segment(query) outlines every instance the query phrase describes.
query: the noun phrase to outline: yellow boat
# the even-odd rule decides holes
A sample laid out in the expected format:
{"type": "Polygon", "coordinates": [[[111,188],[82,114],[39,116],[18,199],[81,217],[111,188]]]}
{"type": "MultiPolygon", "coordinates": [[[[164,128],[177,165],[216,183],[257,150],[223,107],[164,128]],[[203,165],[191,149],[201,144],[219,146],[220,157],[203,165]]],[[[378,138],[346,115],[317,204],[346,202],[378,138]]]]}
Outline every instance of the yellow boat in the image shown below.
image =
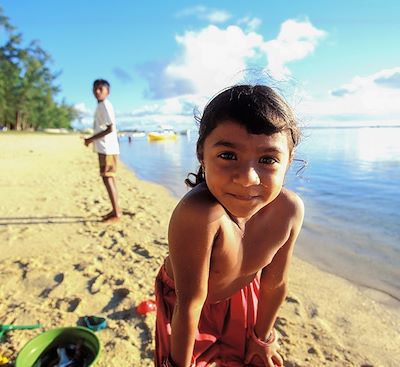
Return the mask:
{"type": "Polygon", "coordinates": [[[177,139],[177,135],[174,131],[170,130],[164,130],[166,131],[156,132],[157,131],[149,132],[147,135],[148,140],[151,141],[169,140],[173,140],[177,139]]]}

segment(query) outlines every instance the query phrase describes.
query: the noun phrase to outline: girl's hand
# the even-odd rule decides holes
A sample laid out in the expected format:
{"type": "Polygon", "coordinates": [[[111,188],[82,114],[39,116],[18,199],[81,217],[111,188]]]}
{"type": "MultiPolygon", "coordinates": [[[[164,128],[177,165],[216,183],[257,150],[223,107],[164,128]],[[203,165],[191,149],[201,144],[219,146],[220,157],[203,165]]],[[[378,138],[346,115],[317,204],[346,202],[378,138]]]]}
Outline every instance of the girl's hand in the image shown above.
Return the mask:
{"type": "Polygon", "coordinates": [[[248,339],[247,344],[245,359],[245,364],[251,365],[252,362],[257,363],[257,366],[261,361],[264,366],[271,367],[283,367],[283,360],[278,351],[280,347],[278,341],[278,339],[275,334],[273,330],[274,336],[273,335],[274,340],[269,343],[264,343],[258,340],[254,334],[248,339]],[[263,344],[269,344],[267,345],[261,345],[263,344]]]}
{"type": "MultiPolygon", "coordinates": [[[[161,367],[176,367],[176,364],[172,362],[171,358],[169,357],[167,357],[167,358],[163,360],[162,365],[161,367]]],[[[192,360],[190,366],[191,367],[195,367],[195,363],[193,358],[192,356],[192,360]]]]}

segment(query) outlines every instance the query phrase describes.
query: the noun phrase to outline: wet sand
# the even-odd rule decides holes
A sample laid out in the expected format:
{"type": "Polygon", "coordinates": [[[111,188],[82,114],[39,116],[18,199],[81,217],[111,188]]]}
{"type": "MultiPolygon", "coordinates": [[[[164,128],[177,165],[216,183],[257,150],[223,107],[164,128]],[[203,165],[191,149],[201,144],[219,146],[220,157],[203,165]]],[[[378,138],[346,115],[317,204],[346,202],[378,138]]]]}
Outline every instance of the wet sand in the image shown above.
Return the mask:
{"type": "MultiPolygon", "coordinates": [[[[84,315],[97,315],[107,317],[108,328],[97,333],[103,348],[98,366],[152,366],[154,325],[155,317],[154,312],[143,316],[136,313],[135,308],[141,301],[154,298],[153,284],[155,276],[167,252],[167,227],[170,214],[177,201],[163,187],[137,179],[125,166],[119,166],[118,185],[124,215],[118,223],[109,225],[99,222],[101,216],[110,210],[108,198],[98,174],[96,155],[86,148],[78,135],[15,134],[3,133],[0,137],[2,171],[0,178],[0,324],[27,324],[42,323],[45,329],[75,325],[84,315]]],[[[282,336],[282,353],[285,359],[285,366],[400,366],[400,315],[395,309],[386,307],[376,300],[376,294],[371,290],[362,289],[343,279],[321,271],[295,257],[291,269],[289,294],[280,312],[276,327],[282,336]]],[[[0,354],[13,359],[25,343],[41,330],[17,330],[8,332],[6,341],[0,344],[0,354]]]]}

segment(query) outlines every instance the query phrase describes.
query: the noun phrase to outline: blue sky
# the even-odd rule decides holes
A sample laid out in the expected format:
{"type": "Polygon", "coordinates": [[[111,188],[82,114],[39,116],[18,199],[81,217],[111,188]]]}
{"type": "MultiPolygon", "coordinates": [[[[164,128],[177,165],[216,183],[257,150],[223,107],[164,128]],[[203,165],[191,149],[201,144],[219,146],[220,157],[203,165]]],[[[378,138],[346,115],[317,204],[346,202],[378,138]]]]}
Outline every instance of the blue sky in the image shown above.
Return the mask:
{"type": "Polygon", "coordinates": [[[400,124],[400,22],[400,2],[396,0],[374,0],[300,1],[288,0],[274,1],[260,0],[238,1],[147,1],[39,0],[33,3],[27,0],[2,0],[1,5],[5,14],[23,35],[25,43],[38,39],[41,45],[53,58],[52,70],[62,72],[57,81],[61,88],[59,99],[63,98],[79,110],[84,124],[91,125],[93,111],[96,103],[91,92],[91,81],[100,77],[108,79],[112,85],[110,99],[115,107],[119,128],[137,127],[147,129],[161,123],[173,125],[179,128],[193,125],[193,107],[201,110],[207,100],[224,87],[244,80],[268,82],[263,71],[273,76],[293,106],[304,125],[354,125],[400,124]]]}

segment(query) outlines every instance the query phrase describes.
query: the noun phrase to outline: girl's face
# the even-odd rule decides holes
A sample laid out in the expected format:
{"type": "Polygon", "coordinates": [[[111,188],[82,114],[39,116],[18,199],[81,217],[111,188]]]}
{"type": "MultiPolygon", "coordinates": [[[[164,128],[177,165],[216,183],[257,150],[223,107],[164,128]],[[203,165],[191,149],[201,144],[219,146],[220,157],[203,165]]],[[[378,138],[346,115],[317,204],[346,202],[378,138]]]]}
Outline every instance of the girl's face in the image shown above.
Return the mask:
{"type": "Polygon", "coordinates": [[[283,132],[273,134],[269,136],[264,134],[258,135],[248,133],[245,127],[232,120],[226,120],[219,123],[205,140],[203,148],[202,163],[204,169],[206,182],[210,191],[215,197],[235,218],[249,218],[265,206],[272,202],[280,193],[290,161],[290,156],[287,133],[283,132]]]}

